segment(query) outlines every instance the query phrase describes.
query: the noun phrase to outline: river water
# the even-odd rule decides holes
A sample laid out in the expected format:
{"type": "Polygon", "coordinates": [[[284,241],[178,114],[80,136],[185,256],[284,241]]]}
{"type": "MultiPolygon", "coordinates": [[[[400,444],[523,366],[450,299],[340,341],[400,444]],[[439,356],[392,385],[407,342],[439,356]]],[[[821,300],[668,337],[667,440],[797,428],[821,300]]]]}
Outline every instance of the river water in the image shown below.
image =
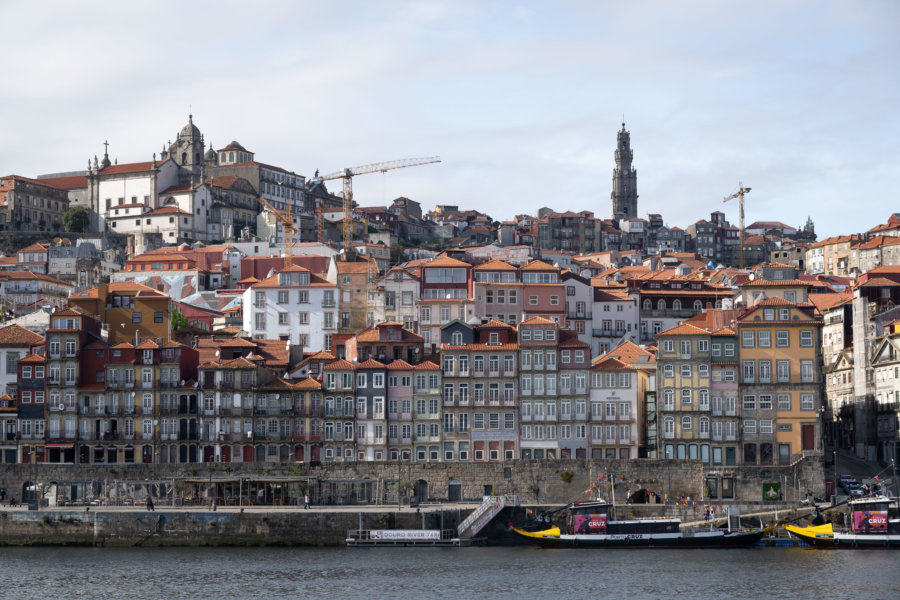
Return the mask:
{"type": "Polygon", "coordinates": [[[129,600],[314,598],[321,599],[491,598],[678,599],[708,598],[747,599],[895,599],[900,597],[900,552],[885,550],[818,550],[807,548],[762,548],[715,550],[548,550],[529,547],[480,547],[468,548],[308,549],[204,549],[0,548],[1,597],[20,600],[66,599],[129,600]]]}

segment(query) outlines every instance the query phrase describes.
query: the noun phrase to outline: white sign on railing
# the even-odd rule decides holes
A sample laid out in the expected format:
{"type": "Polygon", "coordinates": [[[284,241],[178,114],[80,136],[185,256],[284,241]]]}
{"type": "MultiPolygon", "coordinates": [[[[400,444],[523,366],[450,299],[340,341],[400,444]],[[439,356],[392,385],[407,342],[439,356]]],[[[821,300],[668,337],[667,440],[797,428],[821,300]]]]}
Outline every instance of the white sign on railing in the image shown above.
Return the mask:
{"type": "Polygon", "coordinates": [[[440,530],[370,530],[370,539],[375,540],[440,540],[440,530]]]}

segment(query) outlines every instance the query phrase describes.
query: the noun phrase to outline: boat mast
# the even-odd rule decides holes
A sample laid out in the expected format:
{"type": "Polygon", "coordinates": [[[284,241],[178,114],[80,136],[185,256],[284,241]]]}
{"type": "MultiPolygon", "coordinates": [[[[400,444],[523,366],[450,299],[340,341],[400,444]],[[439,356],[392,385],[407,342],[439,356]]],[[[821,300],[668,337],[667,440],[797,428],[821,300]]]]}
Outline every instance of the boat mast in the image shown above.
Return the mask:
{"type": "Polygon", "coordinates": [[[616,506],[614,486],[614,482],[611,475],[607,474],[607,481],[609,488],[609,493],[611,498],[613,514],[613,520],[617,520],[617,511],[616,506]]]}

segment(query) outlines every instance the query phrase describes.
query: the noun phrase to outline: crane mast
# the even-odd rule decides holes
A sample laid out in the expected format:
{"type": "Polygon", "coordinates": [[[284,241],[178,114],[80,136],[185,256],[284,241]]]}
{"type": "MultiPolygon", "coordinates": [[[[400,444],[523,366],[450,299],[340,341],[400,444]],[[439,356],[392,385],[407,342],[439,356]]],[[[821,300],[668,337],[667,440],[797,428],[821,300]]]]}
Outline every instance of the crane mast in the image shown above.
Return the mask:
{"type": "Polygon", "coordinates": [[[737,197],[739,206],[739,233],[740,237],[739,254],[740,268],[742,269],[746,267],[745,256],[745,249],[744,230],[745,226],[744,207],[744,196],[751,191],[751,187],[744,188],[741,181],[739,184],[739,189],[738,191],[724,198],[723,202],[727,202],[737,197]]]}
{"type": "Polygon", "coordinates": [[[298,229],[293,222],[293,217],[290,212],[290,205],[286,211],[281,211],[273,207],[264,197],[260,196],[258,199],[259,203],[263,206],[265,211],[273,215],[276,221],[276,233],[277,231],[277,224],[280,223],[284,233],[284,267],[286,268],[292,265],[292,254],[294,242],[294,235],[298,229]]]}
{"type": "MultiPolygon", "coordinates": [[[[402,159],[374,163],[341,169],[342,170],[323,176],[314,178],[309,181],[318,182],[341,179],[343,186],[343,195],[342,210],[343,214],[342,237],[346,257],[350,252],[352,240],[352,215],[353,201],[352,178],[357,175],[379,172],[383,173],[390,170],[436,163],[440,162],[440,156],[402,159]]],[[[323,237],[323,216],[320,215],[319,235],[323,237]]]]}

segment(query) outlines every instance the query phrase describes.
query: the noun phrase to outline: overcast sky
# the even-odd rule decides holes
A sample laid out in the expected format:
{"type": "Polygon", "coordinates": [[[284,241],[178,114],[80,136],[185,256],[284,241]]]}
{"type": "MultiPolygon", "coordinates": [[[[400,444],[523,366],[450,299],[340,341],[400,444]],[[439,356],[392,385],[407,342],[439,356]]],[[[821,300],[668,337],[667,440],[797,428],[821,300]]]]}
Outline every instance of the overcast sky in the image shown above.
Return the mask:
{"type": "Polygon", "coordinates": [[[796,227],[812,216],[819,237],[867,230],[900,209],[894,197],[900,182],[900,1],[673,2],[669,1],[497,2],[456,0],[284,2],[66,2],[1,0],[0,115],[0,174],[34,175],[83,169],[108,138],[111,156],[121,163],[148,160],[176,135],[192,110],[195,123],[217,149],[236,139],[264,162],[303,174],[407,157],[440,155],[443,163],[357,177],[354,182],[355,199],[363,205],[387,204],[401,194],[420,202],[426,210],[440,203],[481,210],[501,220],[545,206],[558,210],[589,210],[608,218],[616,133],[624,117],[631,134],[641,213],[660,212],[669,226],[685,226],[721,208],[735,225],[738,207],[721,201],[742,183],[753,188],[747,199],[746,220],[780,220],[796,227]]]}

